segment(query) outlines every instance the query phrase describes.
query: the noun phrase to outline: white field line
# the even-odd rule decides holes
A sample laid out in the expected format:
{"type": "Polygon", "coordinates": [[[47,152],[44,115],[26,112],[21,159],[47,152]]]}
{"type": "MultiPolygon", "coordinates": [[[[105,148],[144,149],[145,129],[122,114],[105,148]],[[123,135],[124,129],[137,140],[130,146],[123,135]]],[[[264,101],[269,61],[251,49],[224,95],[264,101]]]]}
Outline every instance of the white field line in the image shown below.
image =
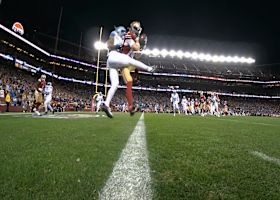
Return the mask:
{"type": "Polygon", "coordinates": [[[148,162],[148,155],[146,141],[146,135],[144,119],[144,114],[143,112],[133,132],[129,138],[127,143],[113,169],[113,171],[101,192],[100,197],[101,200],[139,200],[148,200],[152,199],[151,179],[150,174],[150,168],[148,162]]]}
{"type": "Polygon", "coordinates": [[[256,151],[252,151],[251,154],[258,157],[262,159],[273,163],[278,165],[279,167],[280,165],[280,159],[272,157],[269,156],[261,152],[256,151]]]}
{"type": "Polygon", "coordinates": [[[208,118],[210,119],[214,119],[222,121],[239,122],[238,123],[254,124],[258,125],[271,126],[278,126],[280,125],[274,124],[265,123],[259,122],[252,122],[237,120],[232,119],[220,118],[214,117],[216,118],[212,117],[214,118],[208,118]]]}

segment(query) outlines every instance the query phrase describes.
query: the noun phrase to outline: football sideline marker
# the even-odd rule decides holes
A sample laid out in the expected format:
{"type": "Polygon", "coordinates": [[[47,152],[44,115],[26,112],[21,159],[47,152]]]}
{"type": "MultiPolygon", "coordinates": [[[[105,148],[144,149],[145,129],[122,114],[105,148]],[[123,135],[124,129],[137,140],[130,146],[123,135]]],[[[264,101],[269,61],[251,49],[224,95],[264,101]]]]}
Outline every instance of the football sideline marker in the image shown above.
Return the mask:
{"type": "Polygon", "coordinates": [[[256,151],[252,151],[251,154],[256,156],[262,159],[273,163],[278,165],[279,167],[280,165],[280,159],[272,157],[269,156],[261,152],[256,151]]]}
{"type": "Polygon", "coordinates": [[[152,199],[151,178],[150,173],[150,169],[148,159],[148,155],[146,141],[146,133],[144,119],[144,114],[143,112],[136,125],[134,130],[130,136],[126,145],[121,154],[119,159],[116,163],[110,176],[101,192],[100,197],[101,200],[108,200],[106,199],[115,200],[138,200],[148,200],[152,199]]]}

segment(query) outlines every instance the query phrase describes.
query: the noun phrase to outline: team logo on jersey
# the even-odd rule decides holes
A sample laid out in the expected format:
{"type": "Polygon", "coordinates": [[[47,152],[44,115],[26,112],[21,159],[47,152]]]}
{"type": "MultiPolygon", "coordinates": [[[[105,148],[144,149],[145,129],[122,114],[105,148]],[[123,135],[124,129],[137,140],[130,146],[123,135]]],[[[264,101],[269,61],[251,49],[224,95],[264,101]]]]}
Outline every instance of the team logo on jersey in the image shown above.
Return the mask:
{"type": "Polygon", "coordinates": [[[24,29],[21,23],[17,22],[15,22],[12,27],[12,30],[15,32],[20,34],[21,35],[25,34],[24,33],[24,29]]]}

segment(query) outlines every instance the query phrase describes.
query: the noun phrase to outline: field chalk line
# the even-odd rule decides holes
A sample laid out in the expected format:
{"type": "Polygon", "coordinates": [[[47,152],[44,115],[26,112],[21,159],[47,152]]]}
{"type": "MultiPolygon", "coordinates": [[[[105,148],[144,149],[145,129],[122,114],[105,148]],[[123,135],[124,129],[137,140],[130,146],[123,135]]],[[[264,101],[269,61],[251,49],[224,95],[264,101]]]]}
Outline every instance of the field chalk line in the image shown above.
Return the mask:
{"type": "Polygon", "coordinates": [[[126,145],[121,154],[119,159],[116,163],[110,176],[100,194],[100,200],[106,200],[108,199],[113,200],[148,200],[152,199],[151,179],[146,140],[146,133],[144,119],[144,114],[143,112],[136,125],[134,130],[130,136],[126,145]]]}
{"type": "Polygon", "coordinates": [[[269,156],[261,152],[256,151],[252,151],[251,154],[256,156],[262,159],[273,163],[278,165],[279,167],[280,165],[280,159],[272,157],[269,156]]]}

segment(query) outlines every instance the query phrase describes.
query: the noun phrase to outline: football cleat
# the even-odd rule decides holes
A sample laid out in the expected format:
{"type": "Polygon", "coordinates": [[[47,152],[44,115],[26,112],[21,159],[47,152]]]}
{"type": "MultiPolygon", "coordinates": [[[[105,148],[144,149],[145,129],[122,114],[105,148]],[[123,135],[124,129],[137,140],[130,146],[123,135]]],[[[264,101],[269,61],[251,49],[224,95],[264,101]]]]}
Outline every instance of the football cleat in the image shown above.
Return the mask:
{"type": "Polygon", "coordinates": [[[134,112],[137,112],[137,107],[131,106],[129,109],[130,116],[132,116],[136,113],[134,112]]]}
{"type": "Polygon", "coordinates": [[[112,118],[113,118],[113,115],[109,109],[109,107],[104,104],[101,106],[101,107],[104,112],[106,113],[107,117],[112,118]]]}

